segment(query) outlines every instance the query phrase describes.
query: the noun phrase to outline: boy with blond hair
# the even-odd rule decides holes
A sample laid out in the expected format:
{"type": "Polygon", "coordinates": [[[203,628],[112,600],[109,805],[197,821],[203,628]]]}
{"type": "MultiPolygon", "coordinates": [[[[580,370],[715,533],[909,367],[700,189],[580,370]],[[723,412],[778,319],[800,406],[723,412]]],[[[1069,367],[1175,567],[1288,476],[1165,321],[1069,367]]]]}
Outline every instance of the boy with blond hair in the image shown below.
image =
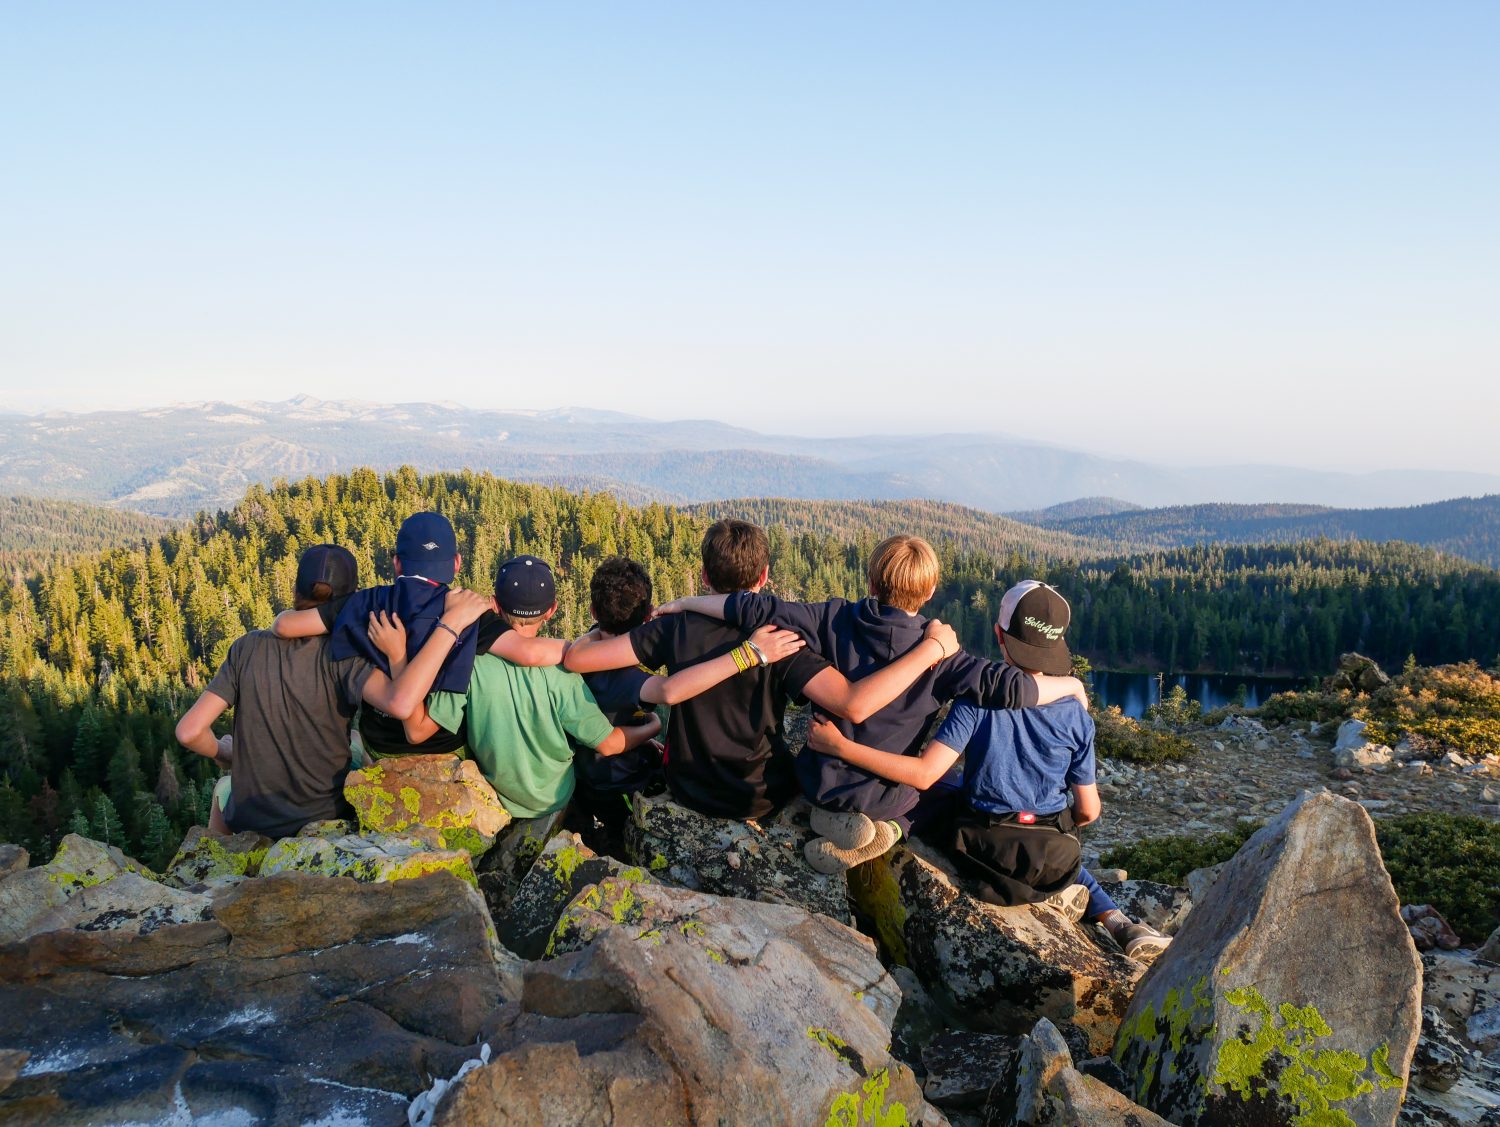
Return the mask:
{"type": "MultiPolygon", "coordinates": [[[[935,550],[921,537],[897,534],[874,548],[867,567],[869,596],[856,602],[836,597],[821,603],[797,603],[750,591],[678,600],[660,607],[659,612],[692,611],[718,618],[743,631],[774,623],[806,637],[809,650],[825,658],[855,685],[911,651],[922,639],[928,620],[918,612],[935,594],[941,568],[935,550]]],[[[905,756],[919,754],[927,729],[945,703],[962,698],[985,708],[1025,708],[1070,697],[1085,698],[1077,678],[1050,676],[975,657],[959,650],[927,669],[888,705],[871,716],[835,720],[838,731],[858,744],[905,756]]],[[[913,828],[912,815],[920,796],[914,788],[809,748],[796,757],[796,769],[803,792],[813,804],[812,826],[817,836],[803,850],[810,865],[822,872],[835,873],[882,854],[913,828]]]]}

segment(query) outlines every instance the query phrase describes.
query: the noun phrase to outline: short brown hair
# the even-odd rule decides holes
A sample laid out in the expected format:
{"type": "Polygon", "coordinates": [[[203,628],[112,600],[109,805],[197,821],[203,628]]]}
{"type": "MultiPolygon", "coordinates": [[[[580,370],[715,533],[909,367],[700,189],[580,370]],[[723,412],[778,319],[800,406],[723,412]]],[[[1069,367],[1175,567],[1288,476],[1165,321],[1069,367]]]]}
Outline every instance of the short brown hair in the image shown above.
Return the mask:
{"type": "Polygon", "coordinates": [[[870,557],[867,573],[871,589],[880,602],[914,613],[930,598],[940,576],[939,560],[932,546],[922,538],[908,535],[897,535],[886,539],[875,547],[870,557]]]}
{"type": "Polygon", "coordinates": [[[709,584],[714,590],[726,594],[749,589],[757,583],[769,565],[769,542],[765,532],[759,526],[737,519],[725,519],[714,523],[705,533],[702,544],[703,568],[709,584]]]}

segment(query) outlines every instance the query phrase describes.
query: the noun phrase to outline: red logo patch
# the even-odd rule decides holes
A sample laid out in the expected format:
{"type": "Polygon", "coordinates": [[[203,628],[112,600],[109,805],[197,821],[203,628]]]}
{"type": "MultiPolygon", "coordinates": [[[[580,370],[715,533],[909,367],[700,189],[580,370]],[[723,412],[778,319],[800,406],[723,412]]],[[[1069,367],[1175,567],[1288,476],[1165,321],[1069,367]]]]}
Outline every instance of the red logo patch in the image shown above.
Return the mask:
{"type": "Polygon", "coordinates": [[[1036,819],[1036,814],[1029,812],[1022,812],[1017,814],[1017,821],[1021,824],[1031,825],[1035,823],[1036,819]]]}

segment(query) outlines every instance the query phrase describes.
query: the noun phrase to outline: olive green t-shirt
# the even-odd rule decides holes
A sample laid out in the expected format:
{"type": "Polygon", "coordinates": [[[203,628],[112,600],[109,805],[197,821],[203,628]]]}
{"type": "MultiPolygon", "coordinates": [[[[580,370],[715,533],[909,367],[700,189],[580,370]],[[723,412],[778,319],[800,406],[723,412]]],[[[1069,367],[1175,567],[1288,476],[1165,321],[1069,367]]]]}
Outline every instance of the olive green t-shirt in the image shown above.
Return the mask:
{"type": "Polygon", "coordinates": [[[556,666],[520,667],[488,653],[476,658],[467,694],[441,692],[430,695],[427,709],[432,720],[446,731],[457,732],[467,723],[469,753],[498,794],[503,805],[515,818],[533,818],[561,809],[570,801],[574,788],[573,753],[568,737],[595,748],[614,730],[580,676],[556,666]]]}

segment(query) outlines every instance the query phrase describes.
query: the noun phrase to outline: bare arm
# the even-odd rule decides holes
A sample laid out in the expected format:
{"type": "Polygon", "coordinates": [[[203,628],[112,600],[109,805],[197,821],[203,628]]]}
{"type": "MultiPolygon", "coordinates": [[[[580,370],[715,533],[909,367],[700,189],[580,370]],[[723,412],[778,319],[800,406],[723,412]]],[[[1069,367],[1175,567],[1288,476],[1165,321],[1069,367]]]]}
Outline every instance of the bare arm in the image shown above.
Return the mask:
{"type": "Polygon", "coordinates": [[[423,700],[418,702],[411,714],[403,720],[403,728],[407,742],[414,745],[424,743],[440,730],[439,725],[431,719],[426,707],[426,702],[423,700]]]}
{"type": "MultiPolygon", "coordinates": [[[[703,693],[743,670],[732,652],[713,659],[699,662],[667,677],[653,676],[642,686],[640,698],[647,703],[674,705],[703,693]]],[[[779,661],[804,648],[805,641],[792,631],[782,630],[774,626],[766,626],[754,632],[750,640],[765,654],[768,664],[779,661]]]]}
{"type": "Polygon", "coordinates": [[[660,718],[653,714],[641,724],[613,728],[607,737],[596,746],[595,750],[602,756],[615,756],[638,747],[660,734],[661,726],[660,718]]]}
{"type": "Polygon", "coordinates": [[[539,667],[561,665],[570,646],[565,640],[527,636],[511,630],[504,633],[491,644],[488,652],[519,666],[539,667]]]}
{"type": "Polygon", "coordinates": [[[271,629],[279,637],[285,639],[312,637],[328,633],[317,608],[300,610],[286,610],[277,615],[273,622],[271,629]]]}
{"type": "Polygon", "coordinates": [[[569,647],[563,661],[564,667],[571,672],[584,673],[613,669],[626,668],[640,663],[629,634],[604,639],[592,633],[580,638],[569,647]]]}
{"type": "Polygon", "coordinates": [[[656,608],[655,615],[689,612],[695,612],[721,621],[725,620],[725,607],[728,596],[720,594],[692,596],[672,600],[656,608]]]}
{"type": "Polygon", "coordinates": [[[178,742],[187,749],[205,758],[217,759],[220,743],[212,730],[212,725],[229,707],[226,701],[213,692],[205,691],[177,723],[175,732],[178,742]]]}
{"type": "Polygon", "coordinates": [[[1100,817],[1102,806],[1096,783],[1072,786],[1072,792],[1074,800],[1072,814],[1075,824],[1081,826],[1095,821],[1100,817]]]}
{"type": "Polygon", "coordinates": [[[922,790],[928,789],[946,774],[958,760],[959,752],[937,741],[930,742],[917,757],[882,751],[859,744],[845,737],[834,724],[822,717],[816,717],[811,727],[808,744],[813,750],[835,756],[884,778],[922,790]]]}
{"type": "Polygon", "coordinates": [[[851,682],[835,669],[825,669],[810,680],[803,690],[809,700],[828,711],[856,723],[862,723],[890,703],[936,663],[958,652],[958,642],[952,628],[936,620],[929,620],[924,632],[925,638],[900,658],[856,682],[851,682]]]}
{"type": "Polygon", "coordinates": [[[1071,696],[1075,698],[1087,709],[1089,704],[1084,686],[1078,678],[1070,676],[1055,676],[1036,673],[1031,675],[1036,682],[1038,691],[1038,705],[1046,705],[1071,696]]]}

